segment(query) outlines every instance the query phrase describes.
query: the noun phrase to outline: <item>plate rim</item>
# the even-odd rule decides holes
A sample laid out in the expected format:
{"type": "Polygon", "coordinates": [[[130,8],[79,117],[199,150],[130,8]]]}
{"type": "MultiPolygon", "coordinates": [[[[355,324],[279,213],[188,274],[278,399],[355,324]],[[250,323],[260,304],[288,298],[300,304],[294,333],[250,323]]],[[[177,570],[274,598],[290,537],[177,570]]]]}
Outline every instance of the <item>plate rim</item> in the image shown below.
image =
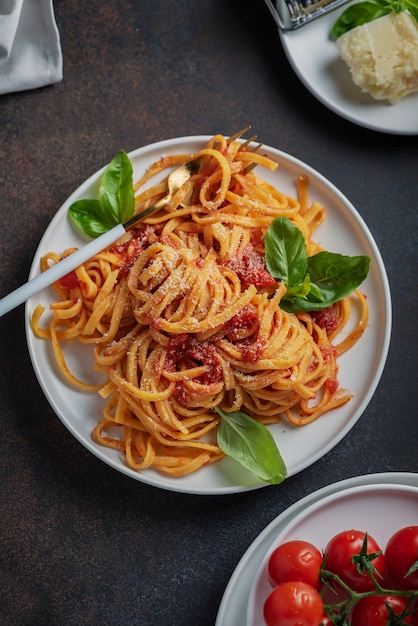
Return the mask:
{"type": "Polygon", "coordinates": [[[249,585],[244,584],[240,578],[240,574],[250,561],[258,561],[253,566],[251,563],[251,572],[255,575],[272,541],[269,537],[277,534],[300,513],[312,504],[319,501],[324,497],[359,486],[383,484],[405,486],[412,486],[418,489],[418,473],[410,472],[380,472],[376,473],[360,475],[340,480],[331,484],[326,485],[304,496],[282,511],[270,522],[263,529],[245,550],[233,571],[225,587],[218,610],[215,626],[241,626],[246,623],[246,617],[247,603],[240,603],[244,605],[242,615],[237,616],[233,609],[228,614],[230,597],[237,586],[246,587],[240,590],[240,597],[247,597],[249,592],[249,585]],[[257,549],[261,554],[256,554],[257,549]]]}
{"type": "MultiPolygon", "coordinates": [[[[356,420],[343,425],[337,437],[332,438],[328,445],[321,448],[321,455],[301,464],[288,475],[294,475],[309,466],[335,447],[361,417],[371,400],[380,381],[387,359],[390,343],[392,324],[392,306],[389,282],[381,254],[371,232],[363,218],[346,196],[329,180],[311,166],[290,154],[271,146],[265,146],[265,151],[270,152],[277,159],[288,161],[291,166],[301,169],[314,177],[344,205],[344,209],[361,229],[377,260],[378,286],[383,290],[386,319],[383,335],[377,353],[379,358],[372,384],[362,400],[356,420]]],[[[35,344],[37,340],[34,337],[30,328],[30,299],[25,306],[25,323],[27,343],[33,368],[44,395],[57,416],[68,430],[79,442],[99,459],[117,471],[140,482],[153,486],[173,491],[198,495],[224,495],[249,491],[267,486],[267,483],[259,483],[252,485],[234,484],[230,486],[211,487],[206,489],[187,486],[178,478],[174,484],[170,483],[163,483],[148,477],[147,473],[133,471],[122,463],[106,457],[105,449],[99,448],[92,440],[87,442],[78,432],[77,428],[65,418],[48,390],[37,363],[35,344]]],[[[46,228],[33,257],[30,274],[30,279],[39,272],[36,261],[42,252],[44,241],[54,229],[55,225],[62,220],[68,207],[85,189],[89,189],[96,184],[107,165],[92,174],[75,189],[57,211],[46,228]]],[[[182,146],[196,146],[196,150],[214,135],[191,135],[182,137],[177,137],[152,143],[128,152],[131,159],[146,159],[150,154],[175,148],[180,150],[182,146]]]]}

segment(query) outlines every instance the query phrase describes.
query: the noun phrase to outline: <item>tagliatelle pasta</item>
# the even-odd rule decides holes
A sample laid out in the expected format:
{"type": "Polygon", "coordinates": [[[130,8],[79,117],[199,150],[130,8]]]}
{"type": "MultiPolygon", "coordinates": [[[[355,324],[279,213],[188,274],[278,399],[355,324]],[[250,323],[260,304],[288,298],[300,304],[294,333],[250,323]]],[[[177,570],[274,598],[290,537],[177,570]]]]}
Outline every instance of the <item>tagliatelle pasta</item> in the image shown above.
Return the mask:
{"type": "MultiPolygon", "coordinates": [[[[297,198],[290,197],[255,175],[254,164],[274,170],[278,163],[218,134],[199,153],[168,156],[155,163],[135,185],[136,212],[148,208],[166,194],[167,177],[149,187],[151,180],[190,160],[199,162],[198,169],[163,208],[158,209],[114,244],[53,285],[58,297],[51,307],[51,321],[46,329],[39,325],[44,309],[38,305],[30,321],[36,337],[51,341],[59,369],[70,382],[86,392],[98,393],[108,403],[92,434],[97,443],[122,451],[129,466],[137,471],[151,467],[177,477],[224,457],[215,440],[219,419],[215,406],[227,412],[241,411],[268,425],[284,420],[301,427],[349,401],[351,394],[338,388],[338,356],[356,342],[366,328],[368,312],[365,296],[357,290],[353,296],[359,302],[353,314],[351,297],[344,298],[323,312],[288,313],[279,306],[287,288],[268,273],[264,260],[264,236],[273,219],[287,216],[303,234],[309,256],[321,250],[312,237],[315,229],[327,216],[323,205],[309,201],[308,180],[299,178],[297,198]],[[89,385],[73,376],[66,363],[61,344],[73,340],[92,345],[97,370],[105,374],[106,382],[99,386],[89,385]],[[350,319],[353,329],[338,345],[337,338],[350,319]]],[[[61,257],[53,251],[42,258],[42,270],[59,261],[61,257]]]]}

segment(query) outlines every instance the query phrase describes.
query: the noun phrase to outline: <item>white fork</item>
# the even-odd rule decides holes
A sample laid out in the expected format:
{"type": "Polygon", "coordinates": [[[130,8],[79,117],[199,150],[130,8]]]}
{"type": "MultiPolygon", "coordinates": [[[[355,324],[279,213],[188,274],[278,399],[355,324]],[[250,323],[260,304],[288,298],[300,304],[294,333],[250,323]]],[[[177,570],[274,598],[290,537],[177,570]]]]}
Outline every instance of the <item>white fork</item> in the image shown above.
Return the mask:
{"type": "MultiPolygon", "coordinates": [[[[190,177],[197,165],[196,161],[191,161],[180,166],[169,175],[167,182],[168,191],[167,195],[148,208],[135,215],[123,224],[119,224],[90,242],[37,276],[4,297],[0,301],[0,317],[4,315],[21,304],[40,291],[49,286],[109,246],[126,233],[126,230],[156,210],[168,203],[173,195],[190,177]]],[[[229,138],[230,142],[246,132],[249,127],[229,138]]],[[[253,136],[241,145],[240,149],[247,146],[254,138],[253,136]]],[[[260,147],[258,146],[253,150],[255,151],[260,147]]]]}
{"type": "Polygon", "coordinates": [[[4,297],[0,301],[0,317],[12,310],[40,291],[58,280],[109,246],[126,233],[127,229],[144,218],[152,212],[168,203],[175,191],[181,187],[191,175],[194,163],[185,163],[172,172],[168,178],[168,194],[152,206],[135,215],[123,224],[119,224],[90,242],[37,276],[4,297]]]}

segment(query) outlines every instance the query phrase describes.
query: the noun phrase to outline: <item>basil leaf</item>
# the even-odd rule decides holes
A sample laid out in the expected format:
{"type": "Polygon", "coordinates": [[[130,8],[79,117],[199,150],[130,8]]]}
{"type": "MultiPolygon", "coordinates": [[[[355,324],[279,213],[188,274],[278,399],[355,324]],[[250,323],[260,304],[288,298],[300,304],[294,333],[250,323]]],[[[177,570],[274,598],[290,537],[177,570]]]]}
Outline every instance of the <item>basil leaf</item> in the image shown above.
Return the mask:
{"type": "Polygon", "coordinates": [[[312,285],[311,283],[309,274],[306,274],[304,280],[300,283],[288,289],[288,293],[294,296],[302,297],[306,297],[310,293],[312,289],[312,285]]]}
{"type": "Polygon", "coordinates": [[[407,10],[411,13],[414,18],[418,21],[418,4],[417,0],[366,0],[350,6],[344,10],[335,23],[331,31],[331,37],[336,40],[342,35],[352,29],[363,24],[374,20],[390,13],[398,13],[407,10]]]}
{"type": "Polygon", "coordinates": [[[404,4],[406,8],[413,16],[418,23],[418,1],[416,0],[404,0],[403,4],[404,4]]]}
{"type": "Polygon", "coordinates": [[[370,258],[366,256],[351,257],[324,251],[308,258],[305,242],[302,233],[296,225],[287,218],[276,218],[271,224],[265,235],[265,254],[267,270],[276,278],[280,280],[286,285],[287,291],[279,306],[288,312],[297,312],[324,309],[350,293],[362,283],[368,274],[370,258]]]}
{"type": "MultiPolygon", "coordinates": [[[[322,302],[324,301],[324,296],[321,290],[316,284],[311,282],[310,287],[310,291],[309,296],[311,301],[315,301],[322,302]]],[[[294,294],[297,295],[299,294],[294,294]]]]}
{"type": "Polygon", "coordinates": [[[307,268],[307,255],[305,241],[302,233],[296,225],[287,218],[279,217],[272,221],[266,233],[264,241],[265,245],[265,252],[266,266],[269,272],[274,278],[279,279],[287,286],[288,290],[304,282],[307,268]]]}
{"type": "Polygon", "coordinates": [[[218,445],[225,454],[233,458],[258,476],[261,480],[277,485],[287,477],[287,469],[274,440],[270,432],[264,425],[242,412],[234,412],[228,413],[216,408],[217,412],[221,418],[217,437],[218,445]]]}
{"type": "Polygon", "coordinates": [[[283,299],[281,303],[282,308],[289,312],[295,312],[324,309],[346,296],[358,287],[366,278],[369,270],[370,260],[369,256],[346,256],[324,251],[308,258],[308,270],[312,283],[322,296],[322,300],[318,301],[316,291],[312,289],[306,298],[293,297],[283,299]]]}
{"type": "Polygon", "coordinates": [[[126,221],[133,215],[134,209],[133,170],[131,162],[128,156],[124,151],[120,151],[114,158],[104,172],[101,182],[99,194],[101,204],[103,208],[112,218],[113,226],[126,221]]]}
{"type": "Polygon", "coordinates": [[[331,31],[331,36],[333,39],[337,39],[342,35],[352,29],[363,24],[383,16],[392,12],[391,3],[384,0],[382,2],[374,0],[368,0],[350,6],[339,16],[331,31]]]}
{"type": "Polygon", "coordinates": [[[99,200],[89,199],[83,199],[73,203],[69,209],[69,216],[75,225],[79,227],[82,232],[91,238],[95,238],[108,231],[114,224],[109,221],[108,217],[99,200]]]}
{"type": "Polygon", "coordinates": [[[311,278],[311,282],[315,283],[320,289],[325,299],[336,301],[347,295],[359,286],[366,278],[369,270],[370,260],[369,256],[347,256],[340,254],[324,251],[322,251],[308,258],[308,271],[311,278]]]}
{"type": "Polygon", "coordinates": [[[135,202],[133,183],[133,170],[131,162],[128,156],[124,151],[120,151],[118,155],[112,160],[104,172],[100,182],[99,199],[84,199],[74,202],[69,208],[69,216],[72,221],[82,232],[90,237],[95,238],[106,232],[115,226],[128,220],[134,214],[135,202]]]}

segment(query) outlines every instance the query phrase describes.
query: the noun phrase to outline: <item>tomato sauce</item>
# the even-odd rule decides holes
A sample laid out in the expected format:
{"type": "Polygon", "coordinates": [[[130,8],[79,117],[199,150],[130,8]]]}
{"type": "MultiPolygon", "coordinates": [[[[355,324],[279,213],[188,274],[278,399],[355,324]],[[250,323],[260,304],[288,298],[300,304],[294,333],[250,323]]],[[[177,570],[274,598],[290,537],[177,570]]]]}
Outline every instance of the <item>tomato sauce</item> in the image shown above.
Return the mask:
{"type": "Polygon", "coordinates": [[[274,285],[276,281],[266,269],[264,257],[256,251],[252,244],[248,244],[240,256],[228,260],[225,265],[234,271],[238,276],[245,287],[253,285],[259,289],[274,285]]]}
{"type": "Polygon", "coordinates": [[[154,242],[158,239],[158,234],[159,226],[146,224],[141,228],[132,229],[132,236],[129,240],[119,244],[116,244],[109,249],[111,253],[119,255],[121,259],[122,263],[120,271],[121,276],[127,275],[142,252],[154,242]]]}
{"type": "MultiPolygon", "coordinates": [[[[208,385],[215,384],[221,381],[223,373],[221,364],[217,355],[215,346],[207,341],[200,342],[191,335],[183,334],[171,338],[166,355],[163,369],[169,372],[176,371],[180,360],[186,369],[204,365],[208,370],[194,380],[203,385],[208,385]]],[[[182,381],[178,381],[174,395],[179,404],[185,405],[189,399],[189,395],[183,385],[182,381]]]]}
{"type": "Polygon", "coordinates": [[[230,340],[242,353],[242,359],[247,362],[256,362],[260,357],[265,347],[264,343],[256,338],[259,325],[259,319],[256,307],[250,303],[242,308],[235,316],[225,324],[222,330],[223,336],[230,340]]]}
{"type": "Polygon", "coordinates": [[[231,341],[235,341],[248,335],[250,331],[254,331],[258,329],[259,324],[259,320],[256,307],[250,303],[242,308],[235,316],[224,325],[223,330],[223,334],[231,341]]]}
{"type": "Polygon", "coordinates": [[[238,342],[237,346],[242,350],[242,357],[243,361],[252,363],[256,362],[261,358],[265,345],[259,338],[254,341],[249,339],[238,342]]]}
{"type": "Polygon", "coordinates": [[[312,311],[311,316],[318,326],[326,330],[327,333],[330,333],[334,331],[338,325],[339,319],[339,307],[338,303],[335,303],[330,306],[322,310],[318,311],[312,311]]]}
{"type": "Polygon", "coordinates": [[[79,280],[75,271],[76,270],[73,270],[67,274],[60,279],[59,282],[62,288],[66,290],[70,290],[78,286],[79,284],[79,280]]]}
{"type": "Polygon", "coordinates": [[[191,335],[184,333],[171,339],[168,348],[165,359],[164,368],[167,371],[175,371],[179,361],[185,362],[186,367],[190,368],[204,365],[208,367],[208,371],[198,377],[199,383],[207,385],[219,382],[222,378],[222,367],[216,352],[215,346],[208,341],[199,341],[191,335]]]}
{"type": "Polygon", "coordinates": [[[339,385],[337,379],[333,378],[329,378],[326,382],[326,387],[329,393],[333,394],[334,393],[337,391],[339,385]]]}

